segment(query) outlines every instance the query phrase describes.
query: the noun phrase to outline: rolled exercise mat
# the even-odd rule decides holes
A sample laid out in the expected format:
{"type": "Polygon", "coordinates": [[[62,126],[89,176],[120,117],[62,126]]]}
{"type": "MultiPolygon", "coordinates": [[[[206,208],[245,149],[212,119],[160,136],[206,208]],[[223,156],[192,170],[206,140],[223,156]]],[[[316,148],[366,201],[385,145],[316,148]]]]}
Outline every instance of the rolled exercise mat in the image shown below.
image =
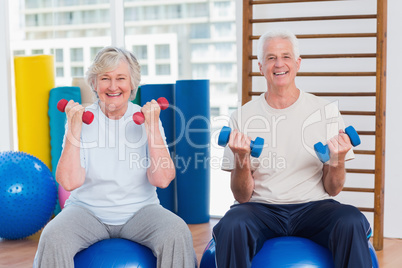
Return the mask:
{"type": "Polygon", "coordinates": [[[49,118],[50,134],[51,156],[52,172],[55,178],[55,173],[58,162],[61,155],[62,149],[62,145],[65,132],[66,117],[66,113],[60,112],[57,108],[57,104],[61,99],[72,100],[76,102],[81,103],[81,95],[79,87],[56,87],[51,90],[49,96],[49,108],[48,112],[49,118]]]}
{"type": "Polygon", "coordinates": [[[49,93],[51,89],[55,87],[54,64],[54,57],[51,55],[37,55],[35,56],[21,56],[15,57],[14,61],[16,96],[17,124],[18,128],[18,138],[19,150],[33,155],[42,160],[51,170],[50,139],[49,128],[48,107],[49,93]]]}
{"type": "MultiPolygon", "coordinates": [[[[55,179],[56,177],[56,170],[62,150],[62,145],[65,132],[66,114],[61,112],[57,108],[57,104],[61,99],[72,100],[81,103],[81,95],[79,87],[57,87],[52,89],[51,90],[49,96],[48,110],[49,120],[50,134],[51,156],[52,172],[55,179]]],[[[66,196],[70,194],[61,187],[58,187],[59,191],[59,201],[61,196],[66,196]]],[[[58,200],[54,213],[56,215],[60,212],[62,207],[58,200]]]]}
{"type": "MultiPolygon", "coordinates": [[[[147,85],[142,85],[137,96],[140,94],[141,101],[140,105],[143,106],[147,102],[152,100],[152,99],[156,100],[160,97],[164,97],[168,100],[169,104],[169,108],[165,110],[160,112],[160,117],[164,130],[170,154],[174,154],[174,92],[175,84],[149,84],[147,85]]],[[[157,188],[158,197],[162,206],[167,209],[177,214],[176,191],[176,187],[174,179],[166,189],[157,188]]]]}
{"type": "Polygon", "coordinates": [[[175,159],[176,169],[178,214],[186,223],[191,224],[205,223],[209,221],[209,198],[210,176],[210,121],[209,88],[209,80],[179,80],[176,82],[175,97],[175,103],[176,107],[175,118],[175,132],[176,152],[175,159]]]}
{"type": "Polygon", "coordinates": [[[133,104],[141,105],[141,86],[139,86],[137,91],[135,99],[131,101],[133,104]]]}

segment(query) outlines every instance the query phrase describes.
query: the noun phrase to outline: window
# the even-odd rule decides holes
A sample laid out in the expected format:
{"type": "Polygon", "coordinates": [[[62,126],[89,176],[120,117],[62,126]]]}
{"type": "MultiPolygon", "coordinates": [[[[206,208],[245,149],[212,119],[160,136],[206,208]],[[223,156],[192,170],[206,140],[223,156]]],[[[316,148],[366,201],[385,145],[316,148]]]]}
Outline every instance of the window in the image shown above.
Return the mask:
{"type": "Polygon", "coordinates": [[[193,65],[193,70],[192,74],[194,78],[205,79],[209,76],[208,75],[209,65],[207,64],[197,64],[193,65]]]}
{"type": "Polygon", "coordinates": [[[233,64],[229,63],[220,63],[215,65],[216,67],[216,71],[217,71],[219,76],[223,78],[228,78],[237,76],[236,75],[236,73],[232,71],[233,64]]]}
{"type": "Polygon", "coordinates": [[[84,75],[84,68],[82,67],[71,67],[71,76],[74,77],[83,77],[84,75]]]}
{"type": "Polygon", "coordinates": [[[219,116],[220,114],[220,107],[210,107],[210,116],[212,117],[219,116]]]}
{"type": "Polygon", "coordinates": [[[207,44],[195,44],[193,45],[192,46],[192,50],[191,48],[192,54],[192,59],[195,60],[205,60],[205,58],[210,56],[209,49],[209,45],[207,44]]]}
{"type": "Polygon", "coordinates": [[[181,18],[181,5],[168,5],[166,9],[166,19],[176,19],[181,18]]]}
{"type": "Polygon", "coordinates": [[[206,24],[193,24],[195,25],[191,25],[191,31],[190,29],[191,37],[191,38],[198,39],[209,38],[210,36],[210,25],[206,24]]]}
{"type": "Polygon", "coordinates": [[[144,65],[140,63],[141,71],[141,75],[147,76],[148,74],[148,65],[144,64],[144,65]]]}
{"type": "Polygon", "coordinates": [[[155,58],[158,59],[169,59],[170,57],[170,49],[169,45],[155,45],[155,58]]]}
{"type": "Polygon", "coordinates": [[[25,51],[23,50],[14,50],[13,53],[14,56],[18,56],[25,55],[25,51]]]}
{"type": "Polygon", "coordinates": [[[64,68],[62,67],[56,67],[56,77],[64,77],[64,68]]]}
{"type": "Polygon", "coordinates": [[[133,54],[137,57],[138,60],[145,59],[149,58],[148,57],[148,50],[146,45],[134,45],[136,46],[132,46],[132,50],[133,54]]]}
{"type": "Polygon", "coordinates": [[[235,15],[231,12],[235,11],[231,9],[231,1],[223,1],[221,2],[214,2],[214,9],[213,7],[214,16],[217,17],[221,18],[222,17],[229,17],[235,15]]]}
{"type": "Polygon", "coordinates": [[[156,74],[159,75],[170,75],[170,65],[168,64],[157,64],[156,67],[156,74]]]}
{"type": "Polygon", "coordinates": [[[217,38],[227,37],[235,35],[235,28],[233,23],[229,23],[223,22],[225,23],[215,23],[213,26],[213,36],[217,38]]]}
{"type": "Polygon", "coordinates": [[[70,56],[71,62],[82,62],[83,60],[83,48],[71,48],[70,51],[70,56]]]}
{"type": "Polygon", "coordinates": [[[104,47],[91,47],[90,49],[90,53],[91,61],[93,61],[98,52],[104,47]]]}
{"type": "Polygon", "coordinates": [[[44,54],[44,50],[42,49],[33,49],[32,51],[32,55],[37,55],[44,54]]]}
{"type": "Polygon", "coordinates": [[[204,17],[208,17],[209,15],[209,3],[194,3],[192,4],[187,4],[187,9],[188,15],[187,13],[187,18],[193,18],[204,17]]]}
{"type": "Polygon", "coordinates": [[[144,19],[147,20],[154,20],[158,19],[159,15],[159,6],[146,6],[144,9],[145,12],[143,13],[145,14],[144,19]]]}
{"type": "Polygon", "coordinates": [[[55,49],[55,62],[62,62],[64,61],[63,50],[64,49],[55,49]]]}

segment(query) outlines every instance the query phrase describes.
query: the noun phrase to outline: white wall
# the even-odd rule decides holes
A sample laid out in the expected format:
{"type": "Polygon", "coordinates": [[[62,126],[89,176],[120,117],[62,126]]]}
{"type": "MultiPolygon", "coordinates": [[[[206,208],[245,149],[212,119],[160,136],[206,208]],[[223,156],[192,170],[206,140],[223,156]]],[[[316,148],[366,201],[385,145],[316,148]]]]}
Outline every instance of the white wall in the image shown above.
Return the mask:
{"type": "Polygon", "coordinates": [[[386,155],[385,178],[385,221],[384,236],[388,237],[402,238],[402,215],[401,211],[402,199],[402,175],[401,166],[402,158],[400,152],[402,152],[402,145],[401,141],[402,133],[402,107],[401,103],[402,99],[402,85],[401,81],[402,63],[402,37],[400,28],[402,24],[402,1],[398,0],[388,0],[388,10],[387,71],[386,128],[386,155]]]}

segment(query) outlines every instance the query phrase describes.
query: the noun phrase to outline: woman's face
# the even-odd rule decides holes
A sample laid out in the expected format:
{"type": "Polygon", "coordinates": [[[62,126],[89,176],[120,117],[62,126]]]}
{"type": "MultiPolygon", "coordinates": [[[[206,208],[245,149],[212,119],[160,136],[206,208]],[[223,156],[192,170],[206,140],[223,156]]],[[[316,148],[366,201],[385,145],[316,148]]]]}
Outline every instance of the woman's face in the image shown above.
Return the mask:
{"type": "Polygon", "coordinates": [[[124,115],[127,109],[128,103],[132,88],[131,87],[131,79],[129,67],[128,63],[124,61],[120,61],[120,63],[116,69],[112,71],[98,75],[97,80],[97,88],[96,90],[101,103],[102,112],[103,111],[107,117],[112,117],[111,116],[119,118],[124,115]]]}

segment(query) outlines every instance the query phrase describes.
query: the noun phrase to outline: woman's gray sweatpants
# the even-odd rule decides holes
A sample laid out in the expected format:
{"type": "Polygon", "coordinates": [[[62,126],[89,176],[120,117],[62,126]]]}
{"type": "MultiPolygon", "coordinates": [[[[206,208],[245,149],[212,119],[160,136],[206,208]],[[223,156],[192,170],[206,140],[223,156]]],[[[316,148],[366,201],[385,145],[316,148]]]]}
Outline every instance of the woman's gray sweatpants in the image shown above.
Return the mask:
{"type": "Polygon", "coordinates": [[[46,225],[41,235],[36,254],[33,267],[43,268],[66,267],[74,268],[74,255],[80,251],[101,240],[112,238],[122,238],[134,241],[143,245],[151,249],[157,258],[157,267],[168,268],[182,268],[196,267],[197,263],[196,256],[193,247],[192,237],[187,225],[181,218],[159,205],[148,205],[141,209],[129,220],[123,225],[107,225],[103,223],[89,211],[85,208],[73,205],[67,207],[46,225]]]}

